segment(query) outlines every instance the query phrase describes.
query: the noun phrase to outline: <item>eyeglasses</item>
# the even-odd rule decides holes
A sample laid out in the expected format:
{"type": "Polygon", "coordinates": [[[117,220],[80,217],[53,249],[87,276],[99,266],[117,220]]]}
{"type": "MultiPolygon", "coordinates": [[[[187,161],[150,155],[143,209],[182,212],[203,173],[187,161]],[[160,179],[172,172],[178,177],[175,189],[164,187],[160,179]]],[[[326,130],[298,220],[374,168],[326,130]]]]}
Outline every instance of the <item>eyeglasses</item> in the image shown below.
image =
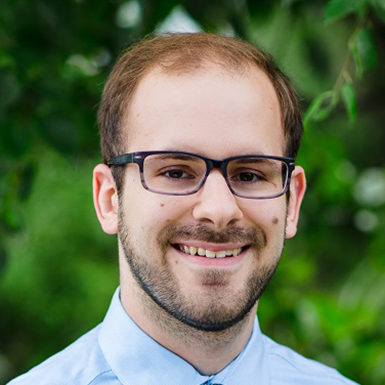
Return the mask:
{"type": "Polygon", "coordinates": [[[107,162],[108,166],[123,166],[130,163],[138,163],[142,186],[148,190],[156,193],[168,195],[190,195],[198,191],[203,185],[212,169],[220,169],[231,192],[238,197],[253,199],[265,199],[279,197],[287,191],[290,181],[291,174],[295,166],[294,159],[285,157],[261,155],[246,155],[230,157],[223,160],[214,160],[195,154],[185,152],[165,151],[150,151],[148,152],[136,152],[124,154],[113,157],[107,162]]]}

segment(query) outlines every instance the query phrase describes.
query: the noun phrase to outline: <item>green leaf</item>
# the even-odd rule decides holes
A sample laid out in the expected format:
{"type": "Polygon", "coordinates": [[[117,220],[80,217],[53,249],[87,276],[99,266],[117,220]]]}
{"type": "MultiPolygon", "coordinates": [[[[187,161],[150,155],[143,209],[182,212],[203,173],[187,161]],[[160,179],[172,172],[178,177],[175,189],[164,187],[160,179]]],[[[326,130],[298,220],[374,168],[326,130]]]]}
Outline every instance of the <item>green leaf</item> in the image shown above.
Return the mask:
{"type": "Polygon", "coordinates": [[[336,106],[338,102],[339,98],[338,92],[334,91],[335,90],[331,90],[323,93],[317,96],[312,102],[307,110],[305,114],[304,123],[306,127],[311,121],[321,121],[327,118],[331,112],[336,106]]]}
{"type": "Polygon", "coordinates": [[[334,20],[345,16],[349,13],[358,10],[366,4],[366,0],[330,0],[326,6],[325,11],[325,16],[327,20],[334,20]]]}
{"type": "Polygon", "coordinates": [[[361,78],[365,72],[372,70],[376,66],[378,55],[376,47],[372,33],[370,29],[366,28],[362,28],[355,33],[352,38],[349,44],[350,49],[352,53],[354,59],[357,77],[361,78]]]}
{"type": "Polygon", "coordinates": [[[341,95],[348,115],[350,122],[354,122],[355,121],[356,113],[356,97],[353,85],[351,82],[347,82],[342,86],[341,91],[341,95]]]}

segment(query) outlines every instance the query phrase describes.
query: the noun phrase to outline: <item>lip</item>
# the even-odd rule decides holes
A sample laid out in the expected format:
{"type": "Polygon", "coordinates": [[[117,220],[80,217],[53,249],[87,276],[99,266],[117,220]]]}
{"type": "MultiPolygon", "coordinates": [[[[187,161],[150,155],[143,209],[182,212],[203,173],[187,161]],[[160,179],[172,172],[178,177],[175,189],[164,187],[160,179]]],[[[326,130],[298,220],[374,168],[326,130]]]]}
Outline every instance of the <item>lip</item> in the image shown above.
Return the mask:
{"type": "Polygon", "coordinates": [[[173,242],[171,246],[174,251],[181,257],[183,261],[189,264],[205,267],[216,267],[220,268],[233,267],[241,263],[241,262],[245,257],[249,248],[242,250],[240,254],[236,256],[227,257],[221,258],[210,258],[198,255],[194,255],[186,254],[172,245],[178,244],[182,244],[188,246],[201,247],[207,250],[214,251],[214,252],[238,248],[241,248],[248,245],[234,244],[235,243],[220,244],[216,244],[196,241],[189,241],[187,242],[173,242]]]}

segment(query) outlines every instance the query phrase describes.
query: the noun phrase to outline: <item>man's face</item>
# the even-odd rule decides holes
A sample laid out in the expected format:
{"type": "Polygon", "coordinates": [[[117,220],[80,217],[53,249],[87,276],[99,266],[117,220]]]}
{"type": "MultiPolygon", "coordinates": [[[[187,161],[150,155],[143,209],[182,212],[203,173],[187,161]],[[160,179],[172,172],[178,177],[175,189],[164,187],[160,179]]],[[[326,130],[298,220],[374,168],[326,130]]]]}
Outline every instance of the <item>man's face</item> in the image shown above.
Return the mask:
{"type": "MultiPolygon", "coordinates": [[[[125,177],[119,208],[119,237],[126,262],[130,267],[131,277],[122,277],[136,282],[159,305],[169,313],[188,325],[205,330],[220,330],[235,324],[248,314],[274,272],[280,257],[285,236],[286,217],[288,208],[285,195],[274,199],[259,200],[240,198],[232,194],[219,170],[212,170],[203,187],[197,193],[187,196],[174,196],[162,195],[145,190],[141,185],[138,166],[132,163],[126,166],[125,177]],[[195,249],[202,249],[206,256],[188,254],[195,249]],[[231,254],[222,258],[210,258],[214,253],[231,254]]],[[[262,72],[256,69],[245,71],[243,75],[235,75],[213,65],[189,74],[167,74],[155,69],[142,80],[129,107],[125,125],[128,131],[127,152],[159,150],[187,151],[215,159],[247,154],[284,155],[285,143],[278,100],[270,81],[262,72]]],[[[292,229],[287,236],[295,235],[292,229]]]]}

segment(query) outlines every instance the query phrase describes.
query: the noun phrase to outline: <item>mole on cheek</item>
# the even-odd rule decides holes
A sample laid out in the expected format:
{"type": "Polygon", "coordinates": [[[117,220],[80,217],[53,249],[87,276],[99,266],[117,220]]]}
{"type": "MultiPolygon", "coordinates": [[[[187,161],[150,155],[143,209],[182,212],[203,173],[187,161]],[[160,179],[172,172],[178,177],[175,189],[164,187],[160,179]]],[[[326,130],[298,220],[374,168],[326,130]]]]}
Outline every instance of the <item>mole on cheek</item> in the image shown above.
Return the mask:
{"type": "Polygon", "coordinates": [[[164,207],[164,203],[162,203],[161,202],[160,207],[164,207]]]}
{"type": "Polygon", "coordinates": [[[274,224],[278,224],[279,220],[277,217],[273,217],[272,222],[274,224]]]}

